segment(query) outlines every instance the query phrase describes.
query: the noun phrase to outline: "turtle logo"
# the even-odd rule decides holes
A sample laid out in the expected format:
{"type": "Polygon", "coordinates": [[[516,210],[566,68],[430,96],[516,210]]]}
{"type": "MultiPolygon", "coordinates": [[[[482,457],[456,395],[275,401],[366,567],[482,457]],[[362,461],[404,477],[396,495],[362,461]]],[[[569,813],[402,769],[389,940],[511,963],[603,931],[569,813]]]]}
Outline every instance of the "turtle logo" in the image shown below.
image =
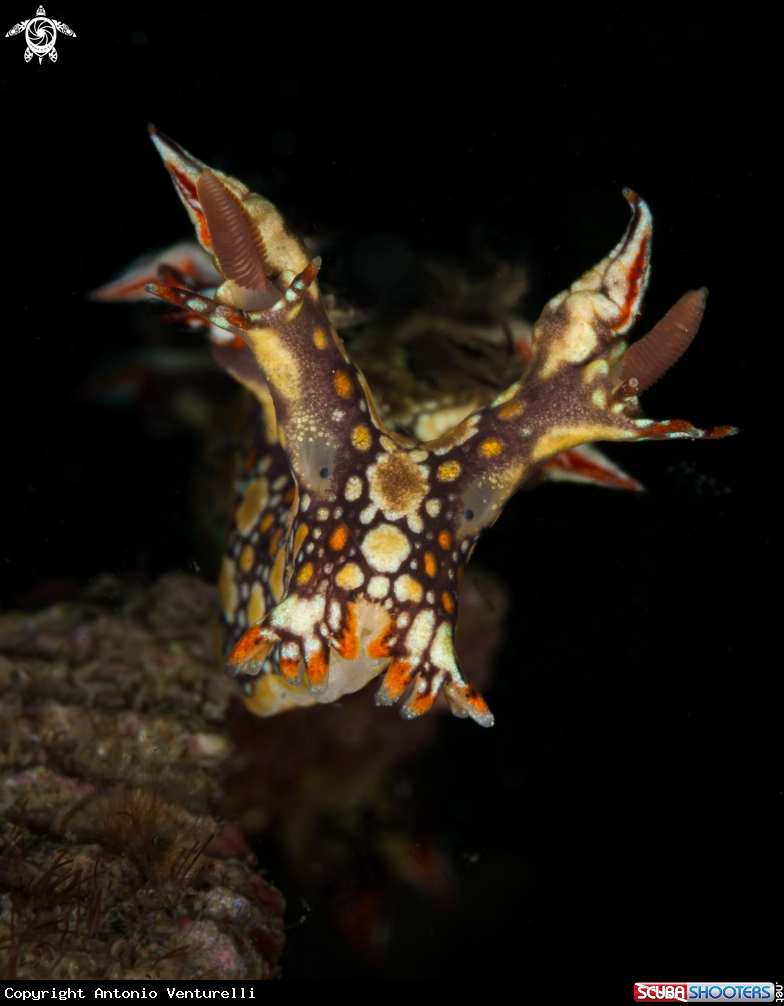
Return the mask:
{"type": "Polygon", "coordinates": [[[44,55],[48,54],[51,61],[56,62],[58,54],[55,48],[55,42],[58,30],[65,35],[76,37],[75,32],[62,22],[46,17],[44,6],[39,6],[35,18],[15,24],[6,34],[6,38],[24,32],[27,44],[24,56],[25,62],[30,62],[34,56],[38,56],[40,65],[44,55]]]}

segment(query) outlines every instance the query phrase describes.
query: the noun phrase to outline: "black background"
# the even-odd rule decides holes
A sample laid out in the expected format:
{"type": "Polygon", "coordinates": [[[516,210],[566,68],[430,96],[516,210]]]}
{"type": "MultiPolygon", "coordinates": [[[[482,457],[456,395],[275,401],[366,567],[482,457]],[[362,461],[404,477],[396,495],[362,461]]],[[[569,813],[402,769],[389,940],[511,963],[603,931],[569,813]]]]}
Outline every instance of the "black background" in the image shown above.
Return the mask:
{"type": "MultiPolygon", "coordinates": [[[[24,64],[22,38],[0,39],[0,93],[3,132],[2,461],[2,599],[9,606],[53,576],[86,580],[100,573],[191,568],[196,556],[188,526],[188,477],[195,450],[188,436],[151,438],[136,414],[100,410],[75,394],[95,366],[139,345],[132,311],[88,303],[84,295],[138,254],[189,235],[185,216],[144,130],[148,120],[203,159],[270,195],[306,231],[340,233],[345,247],[392,234],[412,249],[467,263],[480,245],[531,265],[532,289],[524,308],[529,316],[615,245],[629,218],[620,187],[631,185],[648,200],[656,220],[648,317],[658,319],[685,289],[707,284],[712,294],[702,332],[686,356],[643,400],[648,415],[739,425],[741,437],[715,443],[646,444],[607,451],[649,488],[642,496],[554,485],[515,499],[479,546],[475,560],[503,575],[515,593],[508,638],[489,699],[498,721],[492,732],[451,720],[418,769],[417,783],[458,866],[462,901],[448,915],[411,901],[380,971],[367,968],[338,945],[316,904],[310,921],[289,933],[285,979],[434,979],[568,971],[589,956],[607,978],[679,977],[766,977],[777,889],[773,837],[782,794],[773,683],[780,673],[773,603],[779,577],[772,555],[779,514],[776,411],[779,389],[781,216],[774,138],[781,126],[774,95],[779,70],[765,43],[772,30],[748,5],[717,3],[677,11],[581,4],[548,15],[531,7],[422,10],[368,7],[357,20],[323,6],[165,11],[126,4],[90,17],[81,5],[46,8],[78,33],[58,40],[59,61],[24,64]]],[[[34,0],[20,0],[5,20],[33,17],[34,0]]],[[[279,876],[297,918],[299,892],[279,876]]]]}

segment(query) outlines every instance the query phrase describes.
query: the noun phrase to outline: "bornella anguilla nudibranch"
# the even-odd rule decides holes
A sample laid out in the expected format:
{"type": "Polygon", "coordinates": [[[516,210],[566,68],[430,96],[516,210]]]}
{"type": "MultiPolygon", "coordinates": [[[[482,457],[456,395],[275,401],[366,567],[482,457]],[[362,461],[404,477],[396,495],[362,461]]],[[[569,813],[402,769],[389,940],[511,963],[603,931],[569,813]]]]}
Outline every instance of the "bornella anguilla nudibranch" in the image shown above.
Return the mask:
{"type": "Polygon", "coordinates": [[[528,359],[520,379],[428,440],[404,434],[385,420],[363,374],[348,355],[318,289],[319,257],[313,259],[273,205],[237,180],[204,164],[151,127],[149,131],[195,228],[201,255],[156,259],[146,290],[208,326],[215,357],[253,396],[251,448],[237,488],[219,586],[227,647],[226,671],[241,681],[247,706],[262,717],[305,705],[331,702],[381,677],[375,701],[388,706],[406,697],[400,712],[406,719],[422,715],[442,693],[453,713],[489,727],[494,719],[484,699],[462,676],[453,644],[461,579],[478,538],[498,517],[509,498],[554,459],[575,454],[594,441],[714,439],[735,433],[729,425],[700,429],[681,419],[655,420],[644,417],[638,398],[678,360],[699,330],[708,291],[687,291],[645,337],[628,344],[648,284],[652,221],[648,206],[633,190],[623,190],[632,212],[627,231],[609,255],[548,302],[533,328],[528,359]]]}

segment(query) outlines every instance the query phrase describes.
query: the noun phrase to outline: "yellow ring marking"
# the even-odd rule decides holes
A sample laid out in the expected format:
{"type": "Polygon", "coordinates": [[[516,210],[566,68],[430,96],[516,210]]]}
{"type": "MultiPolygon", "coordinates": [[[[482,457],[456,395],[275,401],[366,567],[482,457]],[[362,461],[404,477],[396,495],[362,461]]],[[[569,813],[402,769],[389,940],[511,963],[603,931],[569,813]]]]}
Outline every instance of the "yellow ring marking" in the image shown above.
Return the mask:
{"type": "Polygon", "coordinates": [[[371,447],[372,439],[369,428],[364,424],[359,424],[353,430],[351,436],[353,446],[360,451],[366,451],[371,447]]]}
{"type": "Polygon", "coordinates": [[[488,439],[481,444],[479,450],[480,454],[487,458],[491,458],[499,456],[504,448],[498,439],[488,439]]]}
{"type": "Polygon", "coordinates": [[[448,461],[441,464],[437,470],[437,478],[441,481],[445,482],[452,481],[460,475],[461,471],[461,465],[456,461],[448,461]]]}
{"type": "Polygon", "coordinates": [[[312,563],[306,563],[300,570],[297,576],[297,583],[301,585],[306,583],[313,577],[314,568],[312,563]]]}
{"type": "Polygon", "coordinates": [[[350,398],[353,392],[353,383],[348,375],[345,371],[337,370],[333,377],[333,384],[338,395],[344,399],[350,398]]]}

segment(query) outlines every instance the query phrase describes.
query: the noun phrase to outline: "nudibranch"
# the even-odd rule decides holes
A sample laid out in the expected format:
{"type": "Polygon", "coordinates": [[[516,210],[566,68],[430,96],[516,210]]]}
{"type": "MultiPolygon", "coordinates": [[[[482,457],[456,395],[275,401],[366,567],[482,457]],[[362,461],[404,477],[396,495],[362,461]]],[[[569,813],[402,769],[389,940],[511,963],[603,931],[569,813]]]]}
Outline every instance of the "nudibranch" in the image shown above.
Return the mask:
{"type": "Polygon", "coordinates": [[[163,264],[147,290],[208,325],[218,361],[255,396],[245,431],[251,449],[238,486],[220,585],[223,613],[231,646],[225,669],[242,683],[248,708],[260,715],[336,699],[381,677],[375,701],[386,706],[404,699],[400,713],[408,719],[428,712],[442,693],[453,713],[489,727],[494,721],[486,702],[461,674],[453,644],[461,577],[479,536],[497,519],[508,499],[553,459],[595,441],[722,438],[736,431],[727,425],[700,429],[683,420],[654,420],[643,417],[638,399],[682,354],[700,327],[707,290],[688,291],[643,339],[627,344],[648,283],[652,220],[647,204],[632,190],[623,191],[632,211],[628,230],[610,254],[547,304],[533,329],[529,360],[520,379],[450,427],[421,437],[404,435],[384,421],[363,374],[348,355],[323,302],[318,283],[320,263],[292,233],[273,205],[237,180],[202,163],[151,127],[150,133],[216,272],[214,293],[180,269],[163,264]]]}

